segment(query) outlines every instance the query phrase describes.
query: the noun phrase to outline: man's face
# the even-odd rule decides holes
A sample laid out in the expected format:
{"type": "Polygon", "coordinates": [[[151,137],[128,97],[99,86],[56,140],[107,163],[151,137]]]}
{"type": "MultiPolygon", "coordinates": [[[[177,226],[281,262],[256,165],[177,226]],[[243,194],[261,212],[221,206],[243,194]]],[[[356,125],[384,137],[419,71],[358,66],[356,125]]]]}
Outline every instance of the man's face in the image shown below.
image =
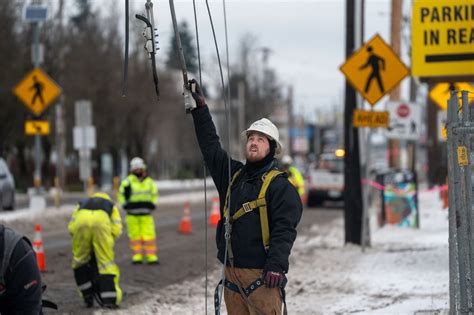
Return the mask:
{"type": "Polygon", "coordinates": [[[137,176],[138,177],[142,177],[144,174],[144,169],[140,169],[142,168],[138,169],[135,169],[133,172],[133,174],[137,176]]]}
{"type": "Polygon", "coordinates": [[[270,149],[270,144],[268,138],[263,134],[259,132],[253,132],[248,136],[245,150],[246,156],[247,161],[252,162],[260,161],[269,153],[270,149]]]}

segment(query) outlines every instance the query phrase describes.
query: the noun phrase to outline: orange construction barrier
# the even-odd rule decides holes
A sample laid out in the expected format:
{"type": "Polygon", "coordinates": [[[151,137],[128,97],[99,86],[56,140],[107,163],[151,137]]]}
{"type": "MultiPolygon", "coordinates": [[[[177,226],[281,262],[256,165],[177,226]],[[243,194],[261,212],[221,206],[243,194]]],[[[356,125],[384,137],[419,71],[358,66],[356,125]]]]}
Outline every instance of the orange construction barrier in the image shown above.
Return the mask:
{"type": "Polygon", "coordinates": [[[220,199],[216,197],[212,199],[212,204],[210,213],[209,218],[209,225],[216,227],[220,219],[219,200],[220,199]]]}
{"type": "Polygon", "coordinates": [[[180,222],[180,223],[178,231],[179,232],[183,234],[190,234],[192,231],[192,227],[190,215],[190,203],[188,202],[187,201],[184,205],[183,216],[180,222]]]}
{"type": "Polygon", "coordinates": [[[36,224],[35,227],[35,234],[33,242],[33,248],[36,254],[37,261],[40,273],[46,271],[45,255],[43,245],[42,237],[41,233],[42,229],[40,224],[36,224]]]}

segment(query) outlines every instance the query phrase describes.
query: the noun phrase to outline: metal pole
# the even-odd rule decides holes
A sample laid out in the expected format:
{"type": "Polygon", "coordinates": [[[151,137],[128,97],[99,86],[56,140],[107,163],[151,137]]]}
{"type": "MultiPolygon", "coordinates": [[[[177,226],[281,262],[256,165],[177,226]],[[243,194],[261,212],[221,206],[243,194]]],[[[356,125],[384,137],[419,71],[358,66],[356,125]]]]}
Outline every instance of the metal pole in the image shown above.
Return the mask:
{"type": "MultiPolygon", "coordinates": [[[[370,232],[368,206],[368,186],[363,186],[361,183],[362,197],[361,235],[361,248],[364,253],[366,246],[370,246],[370,232]]],[[[364,40],[363,27],[364,5],[364,0],[355,0],[354,25],[355,25],[354,32],[354,50],[356,50],[362,46],[364,40]]],[[[364,149],[359,151],[363,177],[366,179],[368,178],[368,166],[370,162],[370,144],[371,130],[359,129],[361,133],[359,136],[359,146],[364,149]]],[[[364,102],[360,94],[356,94],[356,108],[364,109],[364,102]]]]}
{"type": "Polygon", "coordinates": [[[448,163],[448,183],[449,205],[448,209],[449,217],[449,268],[450,308],[450,314],[455,315],[459,307],[459,303],[458,299],[459,295],[459,284],[457,244],[456,221],[456,210],[454,187],[454,151],[453,127],[454,125],[455,115],[457,115],[457,110],[453,104],[453,98],[451,97],[448,101],[447,133],[448,133],[447,143],[448,163]]]}
{"type": "MultiPolygon", "coordinates": [[[[468,296],[467,287],[469,267],[468,248],[468,236],[467,225],[468,223],[466,211],[463,207],[463,196],[464,190],[461,184],[461,175],[459,166],[457,163],[458,160],[457,149],[460,140],[456,133],[452,134],[454,141],[451,141],[452,158],[453,168],[454,184],[453,188],[454,192],[454,198],[456,213],[456,226],[459,272],[460,294],[460,307],[459,312],[462,314],[468,314],[468,296]]],[[[451,94],[451,108],[454,127],[459,123],[459,118],[457,112],[458,105],[457,92],[453,91],[451,94]]]]}
{"type": "MultiPolygon", "coordinates": [[[[470,161],[468,165],[461,168],[464,174],[464,179],[463,192],[465,196],[463,200],[465,213],[467,218],[466,224],[469,247],[468,257],[469,267],[469,276],[468,281],[470,284],[470,294],[468,294],[468,305],[472,306],[474,299],[472,295],[474,292],[474,283],[472,283],[472,277],[474,274],[474,263],[472,259],[474,251],[474,238],[473,231],[474,221],[473,223],[474,216],[472,213],[472,193],[471,170],[470,161]]],[[[462,106],[463,126],[470,126],[470,111],[468,99],[468,91],[462,91],[462,106]]],[[[469,161],[471,150],[470,145],[471,134],[464,133],[462,136],[463,145],[467,147],[468,156],[467,157],[469,161]]]]}
{"type": "MultiPolygon", "coordinates": [[[[42,184],[41,181],[41,138],[38,132],[35,136],[35,161],[34,182],[34,186],[37,193],[38,193],[42,184]]],[[[34,58],[33,63],[34,61],[34,67],[39,67],[40,60],[39,59],[39,22],[34,22],[32,26],[33,26],[33,42],[34,58]]]]}

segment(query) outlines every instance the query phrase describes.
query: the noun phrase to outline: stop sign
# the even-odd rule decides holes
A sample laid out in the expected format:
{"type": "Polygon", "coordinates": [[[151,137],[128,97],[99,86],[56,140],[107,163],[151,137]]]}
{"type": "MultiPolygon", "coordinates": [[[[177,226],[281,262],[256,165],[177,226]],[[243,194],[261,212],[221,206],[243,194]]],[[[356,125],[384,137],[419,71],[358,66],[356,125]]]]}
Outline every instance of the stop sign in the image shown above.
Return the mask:
{"type": "Polygon", "coordinates": [[[408,105],[406,104],[400,104],[397,109],[397,112],[398,116],[403,118],[407,117],[410,113],[410,109],[408,105]]]}

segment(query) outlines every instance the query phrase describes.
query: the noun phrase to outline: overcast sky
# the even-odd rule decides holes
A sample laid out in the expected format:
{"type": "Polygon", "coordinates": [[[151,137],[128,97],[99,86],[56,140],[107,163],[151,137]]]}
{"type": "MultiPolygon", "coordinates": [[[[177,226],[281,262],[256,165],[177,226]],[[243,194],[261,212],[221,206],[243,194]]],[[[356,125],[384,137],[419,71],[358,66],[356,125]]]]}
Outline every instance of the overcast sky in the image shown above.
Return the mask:
{"type": "MultiPolygon", "coordinates": [[[[234,62],[238,56],[237,44],[244,34],[251,33],[255,35],[259,45],[270,48],[272,52],[269,58],[269,65],[277,71],[280,81],[286,86],[292,85],[294,89],[294,102],[297,113],[302,114],[313,121],[317,109],[330,109],[335,104],[343,104],[344,78],[338,67],[344,62],[345,36],[345,0],[226,0],[230,64],[234,62]]],[[[366,19],[365,32],[365,41],[378,33],[389,43],[390,11],[390,0],[366,0],[365,15],[366,19]]],[[[197,0],[199,32],[204,73],[217,69],[211,65],[215,57],[215,50],[204,0],[197,0]]],[[[155,18],[159,29],[161,50],[157,59],[163,62],[169,47],[169,36],[173,33],[168,0],[157,0],[153,1],[155,18]]],[[[222,0],[209,1],[217,34],[223,67],[225,67],[225,47],[223,5],[222,0]]],[[[175,6],[178,21],[187,20],[194,34],[194,21],[192,0],[175,0],[175,6]]],[[[131,0],[131,23],[142,23],[133,18],[134,13],[144,13],[145,0],[131,0]]],[[[111,4],[111,0],[93,0],[94,6],[107,10],[111,4]]],[[[123,13],[124,1],[113,1],[123,13]]],[[[406,0],[405,7],[412,1],[406,0]]]]}

